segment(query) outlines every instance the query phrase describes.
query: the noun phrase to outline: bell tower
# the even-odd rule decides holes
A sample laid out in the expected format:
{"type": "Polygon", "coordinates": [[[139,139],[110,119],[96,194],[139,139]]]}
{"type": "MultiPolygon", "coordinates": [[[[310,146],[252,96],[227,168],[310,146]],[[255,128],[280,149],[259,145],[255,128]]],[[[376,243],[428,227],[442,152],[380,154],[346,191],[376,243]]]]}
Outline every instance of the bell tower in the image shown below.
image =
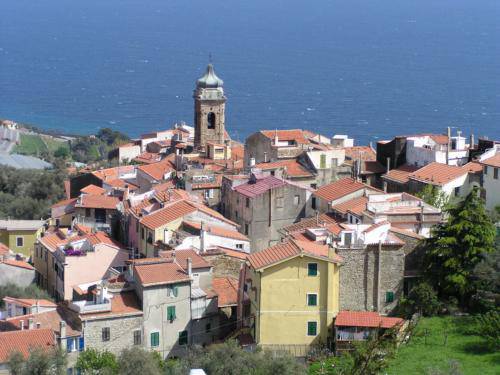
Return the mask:
{"type": "Polygon", "coordinates": [[[209,64],[205,74],[197,80],[193,96],[195,107],[194,115],[195,133],[194,148],[203,152],[207,150],[206,143],[211,142],[223,144],[225,139],[225,105],[226,99],[223,88],[223,81],[216,75],[212,64],[209,64]]]}

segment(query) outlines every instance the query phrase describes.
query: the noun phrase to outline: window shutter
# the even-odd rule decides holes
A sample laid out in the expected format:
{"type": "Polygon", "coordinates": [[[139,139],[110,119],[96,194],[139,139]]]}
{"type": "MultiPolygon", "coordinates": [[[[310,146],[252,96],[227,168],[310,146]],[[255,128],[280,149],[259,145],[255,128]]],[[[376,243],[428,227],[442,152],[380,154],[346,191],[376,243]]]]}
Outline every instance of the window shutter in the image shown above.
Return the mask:
{"type": "Polygon", "coordinates": [[[177,297],[178,295],[178,288],[179,287],[175,286],[173,288],[173,293],[174,297],[177,297]]]}
{"type": "Polygon", "coordinates": [[[84,342],[84,338],[85,337],[81,336],[79,338],[79,351],[83,351],[85,348],[84,342]]]}

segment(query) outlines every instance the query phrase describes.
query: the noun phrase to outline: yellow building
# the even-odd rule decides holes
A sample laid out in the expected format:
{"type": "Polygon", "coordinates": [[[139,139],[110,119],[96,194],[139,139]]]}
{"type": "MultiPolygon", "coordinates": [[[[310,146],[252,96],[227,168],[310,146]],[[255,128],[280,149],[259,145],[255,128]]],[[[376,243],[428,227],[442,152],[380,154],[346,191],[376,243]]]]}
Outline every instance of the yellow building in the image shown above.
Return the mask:
{"type": "Polygon", "coordinates": [[[330,246],[305,241],[289,240],[253,254],[248,258],[244,273],[244,293],[242,309],[243,322],[249,327],[256,343],[264,348],[286,348],[298,355],[308,350],[311,345],[327,344],[327,338],[331,336],[333,320],[339,310],[339,267],[340,259],[330,246]]]}
{"type": "Polygon", "coordinates": [[[41,220],[9,220],[0,220],[0,242],[7,246],[15,253],[20,253],[28,257],[32,255],[34,248],[34,244],[44,231],[44,227],[45,221],[41,220]]]}

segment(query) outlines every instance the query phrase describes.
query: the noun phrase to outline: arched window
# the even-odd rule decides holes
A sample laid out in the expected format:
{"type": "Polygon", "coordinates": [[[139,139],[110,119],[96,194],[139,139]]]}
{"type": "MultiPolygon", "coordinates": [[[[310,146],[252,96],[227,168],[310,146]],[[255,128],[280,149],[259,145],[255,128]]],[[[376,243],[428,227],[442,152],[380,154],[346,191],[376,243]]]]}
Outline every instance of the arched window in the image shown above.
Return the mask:
{"type": "Polygon", "coordinates": [[[208,129],[215,129],[216,117],[216,116],[213,112],[209,112],[211,113],[208,113],[207,118],[208,125],[208,129]]]}

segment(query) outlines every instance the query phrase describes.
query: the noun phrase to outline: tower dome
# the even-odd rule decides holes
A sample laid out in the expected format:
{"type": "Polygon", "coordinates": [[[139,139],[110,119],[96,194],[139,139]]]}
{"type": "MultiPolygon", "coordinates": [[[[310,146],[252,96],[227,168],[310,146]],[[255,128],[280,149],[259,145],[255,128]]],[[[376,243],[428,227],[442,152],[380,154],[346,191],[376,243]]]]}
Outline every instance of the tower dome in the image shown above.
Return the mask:
{"type": "Polygon", "coordinates": [[[212,64],[208,64],[207,69],[205,73],[202,77],[197,80],[196,84],[198,88],[218,88],[223,86],[223,80],[220,79],[215,73],[214,68],[212,64]]]}

